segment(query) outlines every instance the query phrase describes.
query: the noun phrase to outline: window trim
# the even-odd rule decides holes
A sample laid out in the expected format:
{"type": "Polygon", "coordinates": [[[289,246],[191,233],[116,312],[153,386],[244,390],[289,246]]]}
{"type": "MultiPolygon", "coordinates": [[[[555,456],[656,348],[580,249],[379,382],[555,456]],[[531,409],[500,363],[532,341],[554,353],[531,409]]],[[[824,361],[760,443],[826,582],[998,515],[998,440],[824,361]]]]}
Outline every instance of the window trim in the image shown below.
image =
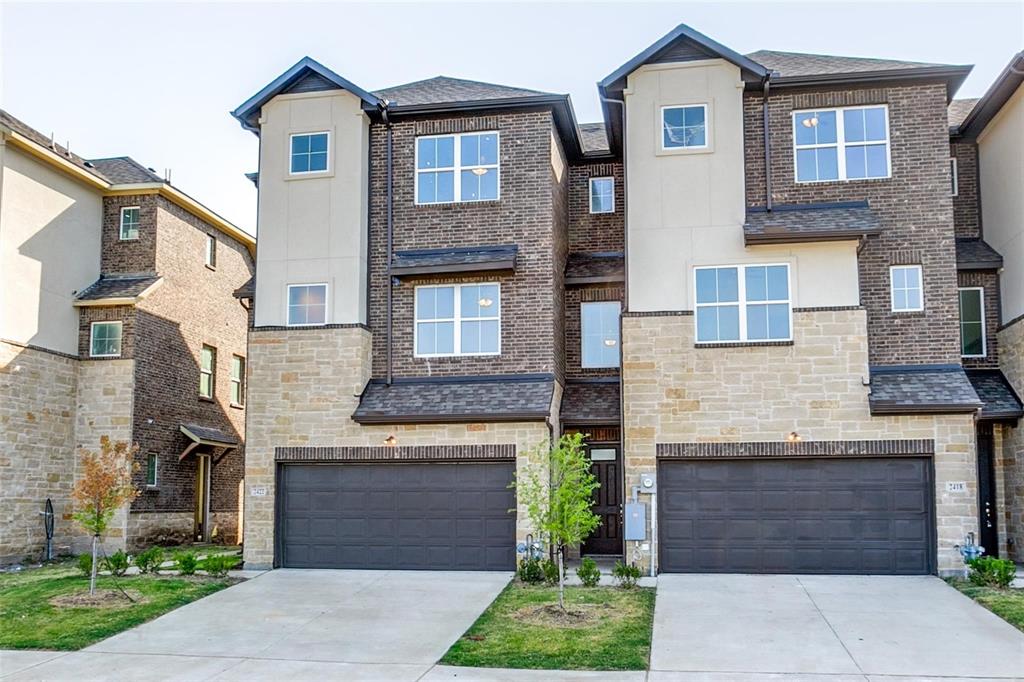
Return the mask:
{"type": "Polygon", "coordinates": [[[590,305],[610,305],[614,304],[617,308],[617,315],[619,320],[621,320],[622,308],[621,302],[617,300],[606,300],[604,301],[581,301],[579,310],[580,312],[580,365],[581,369],[615,369],[621,367],[621,326],[617,324],[616,335],[616,362],[612,365],[592,365],[586,364],[586,352],[585,347],[586,339],[586,335],[584,327],[584,307],[590,305]]]}
{"type": "Polygon", "coordinates": [[[598,215],[612,214],[616,212],[615,191],[615,180],[613,176],[597,176],[589,178],[588,185],[588,202],[589,214],[598,215]],[[607,180],[611,182],[611,205],[609,210],[599,211],[595,211],[593,203],[594,195],[594,185],[596,180],[607,180]]]}
{"type": "Polygon", "coordinates": [[[229,374],[229,405],[235,407],[244,407],[245,403],[245,387],[246,357],[236,354],[232,354],[232,363],[229,374]],[[240,360],[240,373],[237,379],[234,375],[236,360],[240,360]],[[237,383],[239,401],[233,400],[233,396],[234,388],[237,383]]]}
{"type": "Polygon", "coordinates": [[[289,133],[288,140],[287,154],[288,166],[288,175],[292,177],[297,177],[329,174],[332,168],[331,139],[331,130],[312,130],[310,131],[305,131],[289,133]],[[327,155],[325,168],[321,170],[292,171],[293,143],[294,138],[300,136],[310,136],[323,134],[327,136],[327,155]]]}
{"type": "Polygon", "coordinates": [[[801,109],[796,109],[791,112],[791,126],[790,131],[792,139],[793,182],[802,185],[835,182],[855,182],[892,179],[891,133],[888,103],[877,104],[801,109]],[[885,116],[886,175],[882,176],[858,178],[848,178],[846,174],[846,162],[845,153],[846,147],[879,145],[880,141],[852,142],[848,144],[845,140],[845,111],[875,109],[882,108],[885,116]],[[837,138],[835,143],[804,145],[798,145],[796,141],[796,119],[798,115],[810,112],[825,112],[832,111],[837,112],[837,138]],[[833,179],[798,180],[797,153],[800,150],[826,148],[836,147],[837,153],[837,169],[838,177],[833,179]]]}
{"type": "Polygon", "coordinates": [[[119,215],[120,217],[119,224],[119,241],[136,241],[140,239],[141,231],[141,206],[136,205],[132,206],[121,206],[119,215]],[[139,219],[136,225],[136,236],[132,237],[126,237],[124,232],[125,220],[125,213],[130,210],[139,210],[139,219]]]}
{"type": "Polygon", "coordinates": [[[959,197],[958,167],[958,159],[955,157],[950,157],[951,185],[951,197],[959,197]]]}
{"type": "Polygon", "coordinates": [[[464,357],[493,357],[501,355],[502,343],[502,314],[503,308],[500,282],[492,281],[480,282],[452,283],[442,284],[420,285],[414,287],[413,343],[414,357],[419,358],[464,357]],[[496,316],[476,318],[466,318],[466,321],[485,321],[496,320],[498,324],[498,343],[496,352],[461,352],[461,304],[462,288],[478,286],[496,286],[498,293],[498,312],[496,316]],[[456,292],[453,301],[453,318],[433,318],[422,322],[446,322],[451,321],[453,325],[453,353],[420,353],[418,345],[418,326],[421,321],[419,317],[418,291],[422,289],[438,289],[441,288],[454,288],[456,292]]]}
{"type": "Polygon", "coordinates": [[[890,308],[892,313],[906,313],[923,312],[925,308],[925,290],[923,276],[923,267],[919,264],[903,264],[901,265],[890,265],[890,308]],[[906,308],[896,309],[895,304],[894,270],[898,269],[908,269],[910,268],[916,268],[919,274],[920,292],[920,307],[914,308],[906,308]]]}
{"type": "Polygon", "coordinates": [[[792,267],[790,263],[782,262],[759,262],[755,263],[742,263],[694,266],[692,275],[694,311],[694,346],[725,345],[752,345],[786,343],[793,342],[794,338],[793,312],[794,306],[792,283],[792,267]],[[737,268],[737,287],[738,299],[735,304],[739,309],[739,340],[698,341],[698,308],[707,307],[716,307],[734,304],[730,302],[697,303],[697,271],[702,270],[716,270],[726,268],[737,268]],[[786,303],[788,307],[788,325],[789,335],[785,338],[749,339],[747,333],[747,305],[766,305],[786,303]],[[746,283],[745,270],[748,268],[781,266],[786,268],[788,300],[770,299],[763,301],[748,301],[746,297],[746,283]]]}
{"type": "Polygon", "coordinates": [[[329,287],[327,282],[309,282],[307,283],[290,283],[286,285],[286,294],[284,302],[285,308],[285,326],[290,327],[315,327],[329,325],[330,314],[329,297],[329,287]],[[290,290],[294,287],[310,287],[313,286],[324,286],[324,302],[325,310],[323,323],[292,323],[290,320],[290,290]]]}
{"type": "Polygon", "coordinates": [[[460,133],[452,133],[414,136],[414,206],[430,206],[447,205],[467,203],[471,204],[501,201],[501,135],[499,130],[485,130],[460,133]],[[427,139],[454,138],[453,165],[450,169],[453,173],[453,201],[419,202],[419,185],[421,173],[435,173],[449,170],[449,168],[420,169],[418,164],[419,156],[419,141],[427,139]],[[492,199],[461,199],[461,174],[463,170],[471,170],[475,168],[494,168],[497,173],[497,195],[492,199]],[[480,136],[492,134],[496,137],[497,163],[465,167],[461,165],[461,138],[465,136],[480,136]]]}
{"type": "Polygon", "coordinates": [[[985,292],[983,286],[972,286],[970,287],[958,287],[958,326],[960,334],[960,354],[962,358],[987,358],[987,330],[985,300],[985,292]],[[981,329],[981,354],[963,354],[963,324],[962,311],[959,298],[962,291],[977,291],[979,294],[979,305],[981,329]]]}
{"type": "Polygon", "coordinates": [[[660,154],[703,152],[711,151],[712,145],[711,107],[709,102],[690,102],[661,105],[658,110],[657,126],[658,148],[660,154]],[[665,147],[664,128],[665,123],[664,114],[667,109],[674,109],[694,108],[701,107],[704,111],[705,133],[705,145],[693,146],[665,147]]]}
{"type": "Polygon", "coordinates": [[[158,487],[159,477],[159,458],[157,453],[153,452],[149,452],[147,455],[145,479],[145,484],[147,488],[154,488],[158,487]],[[153,462],[153,479],[150,483],[149,476],[149,463],[151,458],[153,462]]]}
{"type": "Polygon", "coordinates": [[[217,242],[216,237],[212,234],[206,233],[205,264],[206,267],[212,270],[216,270],[217,264],[217,242]]]}
{"type": "Polygon", "coordinates": [[[89,358],[116,358],[122,356],[123,346],[123,321],[119,320],[98,320],[90,323],[89,350],[89,358]],[[95,329],[97,325],[112,325],[117,325],[120,331],[119,336],[119,351],[114,354],[97,354],[93,352],[93,347],[95,335],[95,329]]]}
{"type": "Polygon", "coordinates": [[[199,398],[205,400],[214,400],[216,395],[217,348],[211,345],[205,343],[201,345],[199,366],[200,378],[198,389],[199,398]],[[204,369],[202,363],[202,352],[208,348],[211,352],[211,366],[209,370],[204,369]],[[207,374],[210,376],[210,391],[208,396],[202,392],[202,377],[207,374]]]}

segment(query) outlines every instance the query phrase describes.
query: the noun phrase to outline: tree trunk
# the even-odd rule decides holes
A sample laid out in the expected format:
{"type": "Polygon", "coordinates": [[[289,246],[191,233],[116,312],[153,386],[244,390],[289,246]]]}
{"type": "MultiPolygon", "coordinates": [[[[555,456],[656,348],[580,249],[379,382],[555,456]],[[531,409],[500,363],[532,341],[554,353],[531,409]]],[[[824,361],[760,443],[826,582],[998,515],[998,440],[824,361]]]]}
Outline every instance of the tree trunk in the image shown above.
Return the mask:
{"type": "Polygon", "coordinates": [[[98,566],[98,544],[99,536],[94,534],[92,544],[92,560],[90,582],[90,595],[94,595],[95,591],[96,581],[98,566]]]}
{"type": "Polygon", "coordinates": [[[557,560],[558,560],[559,582],[559,605],[562,611],[565,612],[564,593],[564,582],[565,578],[564,569],[564,547],[559,545],[557,560]]]}

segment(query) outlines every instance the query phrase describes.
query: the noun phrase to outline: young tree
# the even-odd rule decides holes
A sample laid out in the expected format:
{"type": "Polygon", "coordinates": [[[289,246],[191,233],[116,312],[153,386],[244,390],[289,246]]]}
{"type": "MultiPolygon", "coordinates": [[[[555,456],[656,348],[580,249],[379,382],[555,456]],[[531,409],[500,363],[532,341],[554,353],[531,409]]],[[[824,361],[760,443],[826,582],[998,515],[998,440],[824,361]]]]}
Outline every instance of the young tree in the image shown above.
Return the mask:
{"type": "Polygon", "coordinates": [[[72,490],[74,509],[72,516],[85,530],[92,534],[92,566],[90,580],[90,594],[94,594],[98,563],[97,556],[99,539],[105,533],[111,519],[116,511],[136,498],[139,494],[132,481],[132,475],[140,468],[134,458],[139,448],[120,441],[112,443],[107,435],[100,438],[100,449],[99,453],[81,449],[82,474],[72,490]]]}
{"type": "Polygon", "coordinates": [[[565,552],[568,547],[580,544],[598,527],[600,519],[591,510],[594,503],[593,494],[600,484],[591,472],[591,465],[585,453],[582,434],[563,435],[554,448],[545,443],[537,447],[530,459],[537,461],[546,461],[546,465],[536,464],[527,467],[514,483],[519,500],[525,507],[532,525],[540,533],[544,534],[556,551],[559,575],[559,606],[564,611],[565,552]]]}

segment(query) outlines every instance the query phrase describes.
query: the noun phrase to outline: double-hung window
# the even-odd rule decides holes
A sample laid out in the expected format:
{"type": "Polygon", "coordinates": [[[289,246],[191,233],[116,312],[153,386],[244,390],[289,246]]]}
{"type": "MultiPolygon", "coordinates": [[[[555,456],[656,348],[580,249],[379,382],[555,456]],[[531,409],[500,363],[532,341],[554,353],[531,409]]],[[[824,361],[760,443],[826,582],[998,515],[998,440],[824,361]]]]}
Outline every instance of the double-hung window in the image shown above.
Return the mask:
{"type": "Polygon", "coordinates": [[[891,308],[893,312],[911,312],[923,310],[922,270],[921,265],[910,265],[906,266],[894,266],[890,268],[891,298],[891,308]]]}
{"type": "Polygon", "coordinates": [[[326,324],[327,302],[327,284],[323,283],[315,284],[288,285],[287,290],[287,326],[309,326],[326,324]]]}
{"type": "Polygon", "coordinates": [[[237,355],[232,355],[231,375],[230,380],[231,384],[230,403],[235,406],[243,406],[245,398],[245,358],[237,355]]]}
{"type": "Polygon", "coordinates": [[[888,110],[886,106],[869,106],[793,112],[795,172],[797,182],[813,182],[878,178],[890,177],[888,110]]]}
{"type": "Polygon", "coordinates": [[[662,137],[662,150],[687,149],[702,149],[708,147],[708,139],[707,120],[708,108],[706,104],[680,106],[666,106],[661,109],[662,137]]]}
{"type": "Polygon", "coordinates": [[[200,358],[200,374],[199,393],[200,397],[212,399],[214,395],[215,385],[216,361],[216,348],[204,344],[201,349],[200,358]]]}
{"type": "Polygon", "coordinates": [[[140,207],[136,206],[130,207],[122,207],[120,213],[120,223],[119,240],[135,240],[139,238],[140,222],[140,207]]]}
{"type": "Polygon", "coordinates": [[[985,331],[984,298],[983,288],[979,287],[959,288],[960,335],[961,341],[961,356],[966,357],[985,357],[986,353],[985,331]]]}
{"type": "Polygon", "coordinates": [[[791,341],[791,302],[788,264],[714,267],[700,267],[695,269],[696,298],[696,343],[714,343],[780,341],[791,341]]]}
{"type": "Polygon", "coordinates": [[[112,322],[92,322],[90,330],[90,357],[117,357],[121,356],[122,334],[122,321],[112,322]]]}
{"type": "Polygon", "coordinates": [[[416,159],[415,195],[417,204],[430,204],[497,200],[499,196],[499,132],[482,132],[435,136],[425,136],[416,138],[416,159]]]}
{"type": "Polygon", "coordinates": [[[581,367],[586,368],[610,368],[619,367],[619,327],[620,303],[616,301],[609,302],[586,302],[581,304],[581,367]]]}
{"type": "Polygon", "coordinates": [[[614,179],[611,177],[596,177],[590,179],[589,183],[590,193],[590,214],[611,213],[615,212],[614,196],[614,179]]]}
{"type": "Polygon", "coordinates": [[[484,284],[434,285],[415,287],[415,325],[414,354],[419,357],[462,355],[496,355],[500,353],[500,285],[496,283],[484,284]]]}
{"type": "Polygon", "coordinates": [[[317,132],[313,133],[292,134],[290,140],[290,174],[295,175],[328,171],[329,143],[329,132],[317,132]]]}

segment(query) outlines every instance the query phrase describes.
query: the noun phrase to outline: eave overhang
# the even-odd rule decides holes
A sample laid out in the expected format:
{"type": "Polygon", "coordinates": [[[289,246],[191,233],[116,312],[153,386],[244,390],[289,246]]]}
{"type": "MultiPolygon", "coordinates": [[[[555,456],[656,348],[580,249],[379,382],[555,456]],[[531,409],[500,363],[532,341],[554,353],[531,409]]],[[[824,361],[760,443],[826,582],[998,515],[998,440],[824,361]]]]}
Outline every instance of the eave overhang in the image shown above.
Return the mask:
{"type": "Polygon", "coordinates": [[[976,140],[996,115],[1024,82],[1024,51],[1020,51],[1013,57],[994,82],[955,130],[951,130],[951,136],[968,140],[976,140]]]}

